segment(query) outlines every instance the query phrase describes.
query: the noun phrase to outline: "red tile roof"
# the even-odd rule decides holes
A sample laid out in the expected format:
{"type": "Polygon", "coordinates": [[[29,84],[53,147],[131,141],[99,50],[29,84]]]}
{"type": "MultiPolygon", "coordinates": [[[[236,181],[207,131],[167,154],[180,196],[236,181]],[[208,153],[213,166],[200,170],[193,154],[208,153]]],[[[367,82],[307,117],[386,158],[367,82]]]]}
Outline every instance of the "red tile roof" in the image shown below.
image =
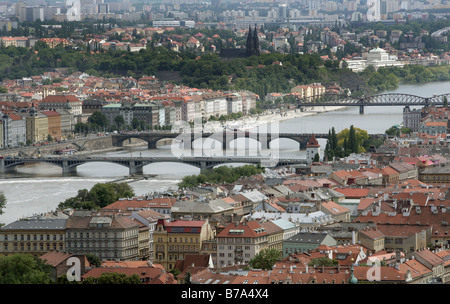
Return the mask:
{"type": "Polygon", "coordinates": [[[65,103],[69,101],[70,102],[77,102],[81,101],[75,96],[73,95],[50,95],[43,98],[41,102],[46,103],[46,102],[55,103],[65,103]]]}
{"type": "Polygon", "coordinates": [[[216,237],[240,237],[238,238],[245,237],[259,237],[267,234],[266,230],[256,221],[248,221],[250,222],[236,223],[231,223],[226,226],[216,237]]]}
{"type": "Polygon", "coordinates": [[[369,192],[369,189],[363,188],[335,188],[334,190],[345,195],[347,199],[348,198],[363,198],[367,196],[369,192]]]}
{"type": "Polygon", "coordinates": [[[163,270],[159,268],[147,267],[125,267],[111,268],[94,268],[92,269],[82,276],[82,280],[83,280],[89,277],[98,278],[105,273],[115,273],[124,274],[127,276],[138,275],[143,282],[143,284],[177,284],[176,280],[171,273],[168,273],[163,270]]]}
{"type": "Polygon", "coordinates": [[[148,209],[153,208],[171,208],[175,203],[177,199],[171,198],[155,198],[147,200],[145,199],[140,199],[134,198],[136,199],[126,199],[117,201],[101,209],[104,210],[123,210],[121,211],[130,210],[148,209]]]}

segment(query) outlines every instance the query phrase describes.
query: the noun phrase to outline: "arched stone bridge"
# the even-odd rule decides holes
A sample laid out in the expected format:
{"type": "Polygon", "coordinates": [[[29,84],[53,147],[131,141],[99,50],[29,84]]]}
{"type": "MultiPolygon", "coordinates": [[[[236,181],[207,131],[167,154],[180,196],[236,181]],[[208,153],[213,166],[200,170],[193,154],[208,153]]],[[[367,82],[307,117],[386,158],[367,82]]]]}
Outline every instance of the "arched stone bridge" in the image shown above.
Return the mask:
{"type": "Polygon", "coordinates": [[[259,165],[272,168],[297,164],[306,164],[306,159],[277,159],[276,155],[267,155],[267,157],[263,156],[257,157],[175,157],[171,156],[165,157],[84,157],[63,157],[59,158],[55,157],[39,158],[21,158],[1,159],[0,164],[0,172],[5,172],[14,171],[17,166],[32,163],[48,163],[58,166],[62,168],[63,175],[75,172],[77,167],[86,163],[99,162],[104,162],[118,164],[127,167],[130,175],[137,174],[142,174],[145,166],[153,163],[166,162],[175,162],[187,164],[200,168],[202,172],[219,165],[224,165],[232,163],[239,163],[259,165]]]}
{"type": "Polygon", "coordinates": [[[333,94],[327,94],[305,98],[301,98],[297,99],[297,104],[299,108],[317,106],[360,106],[360,114],[364,114],[364,106],[420,106],[443,105],[445,98],[450,101],[450,93],[431,96],[433,97],[423,97],[415,95],[400,93],[390,93],[388,94],[381,94],[370,96],[352,97],[352,96],[333,94]]]}
{"type": "MultiPolygon", "coordinates": [[[[299,143],[300,149],[304,149],[312,134],[280,133],[256,133],[244,131],[209,133],[177,133],[171,132],[149,131],[151,132],[129,133],[112,134],[112,146],[122,147],[124,142],[133,138],[141,139],[147,142],[149,149],[156,149],[158,141],[166,139],[177,139],[184,143],[184,149],[192,148],[194,141],[201,138],[208,138],[213,139],[222,144],[222,149],[226,150],[230,149],[230,143],[235,140],[243,138],[248,139],[253,139],[261,144],[261,149],[270,149],[270,143],[274,140],[282,138],[291,139],[299,143]]],[[[316,138],[327,138],[329,134],[314,134],[316,138]]]]}

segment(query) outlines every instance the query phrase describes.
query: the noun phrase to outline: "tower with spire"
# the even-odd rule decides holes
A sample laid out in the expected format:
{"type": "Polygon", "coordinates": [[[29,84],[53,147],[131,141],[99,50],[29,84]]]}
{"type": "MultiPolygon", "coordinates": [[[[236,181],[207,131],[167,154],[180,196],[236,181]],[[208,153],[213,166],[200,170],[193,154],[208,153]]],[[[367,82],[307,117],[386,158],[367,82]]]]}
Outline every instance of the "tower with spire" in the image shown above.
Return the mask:
{"type": "Polygon", "coordinates": [[[247,52],[247,56],[252,56],[253,54],[254,43],[253,40],[253,33],[250,25],[249,27],[247,39],[246,46],[247,52]]]}
{"type": "Polygon", "coordinates": [[[253,54],[259,56],[260,54],[259,39],[256,24],[255,25],[253,36],[253,54]]]}
{"type": "Polygon", "coordinates": [[[259,41],[257,29],[256,24],[253,30],[252,29],[250,25],[249,24],[248,37],[247,35],[246,50],[247,56],[259,55],[260,54],[259,41]]]}
{"type": "Polygon", "coordinates": [[[308,142],[306,146],[306,158],[308,163],[310,164],[312,163],[314,159],[316,154],[320,155],[319,156],[319,160],[321,158],[320,151],[320,145],[317,140],[314,134],[312,134],[312,135],[308,142]]]}

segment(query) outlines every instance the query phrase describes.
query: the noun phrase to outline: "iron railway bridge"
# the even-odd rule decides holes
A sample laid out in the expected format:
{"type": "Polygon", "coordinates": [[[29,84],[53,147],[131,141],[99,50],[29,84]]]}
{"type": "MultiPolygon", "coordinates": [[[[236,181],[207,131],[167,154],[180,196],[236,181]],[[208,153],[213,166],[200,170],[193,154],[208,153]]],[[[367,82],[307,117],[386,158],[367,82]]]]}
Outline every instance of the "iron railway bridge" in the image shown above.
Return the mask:
{"type": "Polygon", "coordinates": [[[360,109],[360,114],[364,114],[364,107],[369,106],[422,106],[426,107],[431,106],[438,106],[443,105],[445,99],[450,100],[450,93],[431,96],[433,97],[423,97],[409,94],[399,93],[390,93],[388,94],[381,94],[370,96],[364,96],[356,97],[339,94],[325,94],[323,95],[297,99],[298,104],[297,104],[300,109],[307,107],[314,107],[318,106],[322,107],[327,106],[358,106],[360,109]]]}

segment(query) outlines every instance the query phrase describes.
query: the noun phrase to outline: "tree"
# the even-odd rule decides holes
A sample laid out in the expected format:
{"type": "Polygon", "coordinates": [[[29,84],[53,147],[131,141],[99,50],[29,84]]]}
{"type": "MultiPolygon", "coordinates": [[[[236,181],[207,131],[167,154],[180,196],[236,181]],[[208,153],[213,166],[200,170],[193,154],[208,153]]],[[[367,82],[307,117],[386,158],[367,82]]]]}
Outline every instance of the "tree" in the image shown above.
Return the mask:
{"type": "Polygon", "coordinates": [[[185,284],[191,284],[191,275],[190,271],[188,271],[185,276],[184,281],[185,284]]]}
{"type": "Polygon", "coordinates": [[[338,157],[341,157],[347,156],[351,153],[361,153],[365,152],[364,144],[369,138],[367,131],[352,126],[348,129],[345,129],[337,134],[337,142],[338,146],[337,150],[342,154],[338,157]]]}
{"type": "Polygon", "coordinates": [[[448,100],[446,96],[444,96],[443,101],[443,107],[448,107],[448,100]]]}
{"type": "Polygon", "coordinates": [[[0,215],[4,214],[3,213],[3,208],[7,207],[6,206],[7,200],[5,195],[3,191],[0,191],[0,215]]]}
{"type": "Polygon", "coordinates": [[[114,118],[114,122],[116,125],[118,130],[122,129],[121,128],[125,123],[124,117],[122,115],[118,115],[114,118]]]}
{"type": "Polygon", "coordinates": [[[391,127],[385,131],[385,134],[392,136],[398,136],[400,132],[399,133],[399,129],[395,126],[393,126],[391,127]]]}
{"type": "Polygon", "coordinates": [[[93,186],[90,190],[82,189],[78,191],[77,196],[69,198],[62,202],[58,205],[58,209],[62,209],[69,208],[81,210],[96,210],[104,207],[118,200],[119,198],[130,197],[134,196],[134,192],[130,185],[126,183],[98,183],[93,186]]]}
{"type": "Polygon", "coordinates": [[[140,126],[140,120],[139,122],[138,118],[133,118],[132,122],[131,123],[132,129],[135,130],[139,128],[140,126]]]}
{"type": "Polygon", "coordinates": [[[97,278],[92,277],[88,277],[81,282],[84,284],[110,284],[108,285],[115,284],[141,284],[140,277],[136,274],[134,274],[130,276],[120,273],[110,272],[112,273],[103,273],[97,278]]]}
{"type": "Polygon", "coordinates": [[[281,257],[281,252],[275,249],[264,249],[257,254],[256,254],[254,258],[252,258],[249,262],[249,266],[254,269],[271,270],[273,266],[281,257]]]}
{"type": "Polygon", "coordinates": [[[51,266],[45,263],[39,258],[31,255],[21,254],[12,254],[14,255],[2,256],[0,258],[0,284],[49,284],[51,281],[50,277],[51,271],[51,266]]]}
{"type": "Polygon", "coordinates": [[[89,253],[85,255],[89,263],[95,267],[100,267],[101,265],[101,260],[98,256],[94,254],[89,253]]]}
{"type": "Polygon", "coordinates": [[[100,127],[101,128],[106,128],[108,125],[108,120],[106,116],[102,113],[100,111],[96,111],[91,114],[92,115],[88,118],[88,122],[94,125],[96,125],[100,127]]]}
{"type": "Polygon", "coordinates": [[[340,152],[338,148],[338,141],[334,126],[328,133],[328,137],[326,145],[324,152],[325,156],[329,162],[331,159],[332,161],[335,156],[340,156],[340,152]]]}
{"type": "Polygon", "coordinates": [[[313,162],[319,162],[320,161],[320,157],[318,153],[316,153],[314,157],[313,162]]]}
{"type": "Polygon", "coordinates": [[[350,127],[348,141],[348,147],[351,153],[358,153],[358,143],[357,143],[355,130],[352,124],[350,127]]]}
{"type": "Polygon", "coordinates": [[[311,259],[310,264],[309,262],[308,266],[316,267],[320,266],[329,267],[333,267],[337,265],[338,263],[338,261],[333,259],[329,259],[328,257],[319,257],[321,258],[317,258],[311,259]]]}

